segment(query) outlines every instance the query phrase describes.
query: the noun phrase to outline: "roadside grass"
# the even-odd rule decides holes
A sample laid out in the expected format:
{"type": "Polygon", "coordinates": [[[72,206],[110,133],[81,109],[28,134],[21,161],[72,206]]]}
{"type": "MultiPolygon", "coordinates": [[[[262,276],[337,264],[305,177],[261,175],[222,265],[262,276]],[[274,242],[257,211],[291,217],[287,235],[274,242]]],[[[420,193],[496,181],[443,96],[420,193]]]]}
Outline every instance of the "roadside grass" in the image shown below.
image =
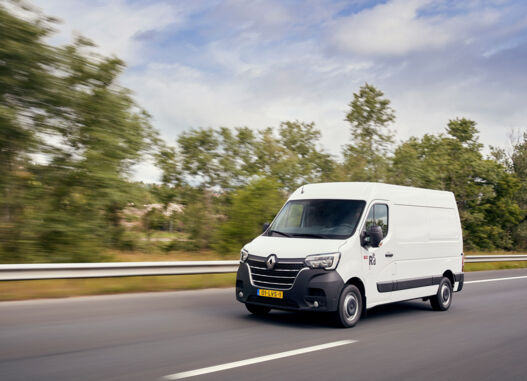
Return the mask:
{"type": "Polygon", "coordinates": [[[527,253],[525,252],[511,251],[495,250],[497,251],[464,251],[465,255],[527,255],[527,253]]]}
{"type": "Polygon", "coordinates": [[[516,261],[514,262],[500,262],[478,263],[465,263],[465,272],[484,271],[493,270],[516,269],[523,268],[527,268],[527,261],[516,261]]]}
{"type": "MultiPolygon", "coordinates": [[[[208,288],[233,287],[235,283],[235,274],[198,274],[194,275],[122,277],[108,278],[40,280],[0,282],[0,301],[46,298],[59,298],[79,296],[161,291],[184,290],[208,288]]],[[[186,252],[178,251],[165,253],[160,251],[155,251],[151,253],[121,251],[113,250],[108,252],[109,261],[116,262],[180,261],[225,260],[239,259],[238,254],[230,255],[222,255],[210,250],[195,252],[186,252]]]]}
{"type": "Polygon", "coordinates": [[[184,251],[179,251],[163,252],[158,250],[151,253],[137,252],[126,251],[110,250],[109,253],[111,261],[120,262],[137,262],[160,261],[194,261],[217,260],[234,260],[239,259],[239,254],[227,255],[223,255],[211,250],[204,250],[192,252],[184,251]]]}
{"type": "Polygon", "coordinates": [[[25,281],[12,281],[0,282],[0,301],[46,298],[58,298],[93,295],[116,294],[138,292],[168,291],[175,290],[186,290],[208,288],[233,287],[235,282],[235,274],[201,274],[197,275],[161,276],[126,277],[114,278],[74,279],[41,280],[25,281]]]}
{"type": "MultiPolygon", "coordinates": [[[[527,268],[527,261],[515,261],[513,262],[496,262],[474,263],[465,263],[465,272],[480,271],[499,270],[506,269],[510,269],[527,268]]],[[[471,252],[469,251],[464,254],[468,256],[471,255],[525,255],[525,252],[509,252],[501,251],[479,252],[471,252]]]]}
{"type": "MultiPolygon", "coordinates": [[[[0,282],[0,301],[46,298],[60,298],[78,296],[162,291],[183,290],[228,287],[233,287],[235,282],[235,274],[200,274],[198,275],[161,276],[124,277],[110,278],[78,279],[39,280],[31,281],[12,281],[0,282]]],[[[237,255],[223,256],[212,251],[186,252],[156,252],[149,254],[138,252],[130,252],[110,251],[111,261],[128,262],[157,261],[177,261],[220,260],[238,259],[237,255]]],[[[465,272],[476,271],[506,269],[527,268],[527,261],[518,261],[515,262],[465,263],[465,272]]],[[[467,252],[466,255],[505,254],[525,254],[521,253],[500,252],[478,253],[467,252]]]]}

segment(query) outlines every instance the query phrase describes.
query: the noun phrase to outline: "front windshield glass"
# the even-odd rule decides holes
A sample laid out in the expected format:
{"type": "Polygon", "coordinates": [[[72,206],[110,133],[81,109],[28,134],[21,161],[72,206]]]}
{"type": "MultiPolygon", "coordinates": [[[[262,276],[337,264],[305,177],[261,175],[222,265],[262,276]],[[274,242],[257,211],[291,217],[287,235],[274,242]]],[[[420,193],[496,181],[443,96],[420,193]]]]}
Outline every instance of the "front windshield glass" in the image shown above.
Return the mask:
{"type": "Polygon", "coordinates": [[[306,200],[293,200],[288,202],[280,212],[273,223],[267,231],[265,235],[272,236],[276,236],[300,238],[346,239],[354,233],[365,205],[365,201],[353,200],[319,199],[310,199],[306,200]]]}

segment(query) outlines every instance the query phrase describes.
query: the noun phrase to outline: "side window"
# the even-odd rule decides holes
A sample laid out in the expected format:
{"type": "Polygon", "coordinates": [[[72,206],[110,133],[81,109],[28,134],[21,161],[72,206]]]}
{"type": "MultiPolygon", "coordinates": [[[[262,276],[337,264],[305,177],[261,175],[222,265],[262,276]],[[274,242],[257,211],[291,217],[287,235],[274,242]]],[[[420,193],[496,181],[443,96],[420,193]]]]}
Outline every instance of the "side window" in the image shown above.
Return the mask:
{"type": "Polygon", "coordinates": [[[371,207],[368,214],[365,225],[364,229],[365,231],[369,229],[370,226],[374,225],[374,207],[371,207]]]}
{"type": "Polygon", "coordinates": [[[375,224],[381,227],[383,232],[383,237],[386,237],[388,232],[388,206],[385,204],[375,204],[374,207],[374,214],[375,224]]]}
{"type": "Polygon", "coordinates": [[[370,226],[375,225],[380,226],[383,232],[383,237],[386,237],[388,232],[388,206],[385,204],[375,204],[371,207],[366,220],[365,227],[366,231],[370,226]]]}

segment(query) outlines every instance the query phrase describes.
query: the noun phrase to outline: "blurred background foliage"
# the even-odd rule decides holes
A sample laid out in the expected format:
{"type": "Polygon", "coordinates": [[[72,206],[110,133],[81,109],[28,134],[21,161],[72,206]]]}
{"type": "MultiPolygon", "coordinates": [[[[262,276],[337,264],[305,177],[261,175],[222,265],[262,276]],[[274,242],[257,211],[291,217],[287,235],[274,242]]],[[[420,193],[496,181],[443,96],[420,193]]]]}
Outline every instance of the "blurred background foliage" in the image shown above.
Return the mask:
{"type": "Polygon", "coordinates": [[[42,262],[78,262],[107,260],[115,250],[157,252],[214,250],[227,256],[238,252],[241,246],[259,233],[263,222],[270,221],[293,190],[305,183],[328,181],[375,181],[453,191],[456,196],[464,230],[465,248],[471,250],[527,250],[527,133],[512,135],[510,148],[485,147],[479,142],[476,122],[463,118],[451,119],[442,134],[415,137],[397,143],[392,126],[396,115],[384,93],[371,84],[364,84],[349,103],[342,135],[344,144],[340,155],[330,154],[320,145],[321,131],[312,123],[286,120],[278,126],[258,130],[247,127],[196,128],[181,133],[173,146],[164,141],[153,127],[148,113],[135,103],[129,90],[119,85],[119,76],[126,66],[120,59],[95,54],[91,41],[79,38],[68,46],[51,46],[44,41],[52,33],[55,21],[15,1],[0,5],[0,263],[42,262]],[[147,159],[153,160],[163,173],[160,184],[147,184],[131,181],[133,166],[147,159]]]}

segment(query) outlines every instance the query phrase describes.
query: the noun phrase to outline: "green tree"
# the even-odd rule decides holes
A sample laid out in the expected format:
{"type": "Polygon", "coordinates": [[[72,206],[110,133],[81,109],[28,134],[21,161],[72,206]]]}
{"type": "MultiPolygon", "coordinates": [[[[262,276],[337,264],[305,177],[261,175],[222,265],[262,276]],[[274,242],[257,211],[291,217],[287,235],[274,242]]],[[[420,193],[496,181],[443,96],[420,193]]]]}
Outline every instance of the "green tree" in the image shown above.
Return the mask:
{"type": "Polygon", "coordinates": [[[272,220],[285,200],[285,194],[280,190],[279,185],[274,179],[261,178],[254,180],[245,187],[236,191],[232,197],[232,201],[226,212],[226,219],[218,228],[216,232],[213,247],[221,253],[236,253],[242,248],[243,244],[247,243],[261,233],[262,226],[264,222],[272,220]]]}
{"type": "Polygon", "coordinates": [[[294,188],[306,183],[313,182],[326,181],[332,176],[335,165],[334,161],[330,155],[324,151],[320,145],[321,133],[315,126],[314,122],[308,123],[298,121],[292,122],[289,121],[281,123],[279,131],[279,137],[281,142],[290,154],[290,164],[297,168],[297,179],[294,188]]]}
{"type": "Polygon", "coordinates": [[[211,188],[218,185],[219,181],[218,174],[220,170],[218,161],[219,157],[218,151],[220,142],[214,129],[209,128],[207,129],[195,129],[182,133],[177,139],[182,158],[182,166],[185,173],[190,179],[191,182],[200,184],[207,188],[211,188]]]}
{"type": "Polygon", "coordinates": [[[118,243],[121,234],[120,211],[141,192],[129,179],[133,166],[139,162],[145,152],[157,143],[157,137],[149,122],[149,116],[134,103],[128,90],[119,86],[118,77],[124,67],[123,62],[115,58],[106,58],[90,53],[91,43],[81,38],[71,45],[60,48],[48,46],[43,41],[50,31],[50,20],[33,12],[35,22],[27,22],[9,13],[4,7],[0,7],[0,75],[2,79],[0,87],[1,155],[6,164],[1,166],[3,171],[0,189],[3,214],[0,235],[9,239],[0,242],[2,261],[82,261],[97,260],[104,248],[118,243]]]}
{"type": "MultiPolygon", "coordinates": [[[[56,50],[42,42],[51,32],[50,23],[54,20],[36,14],[33,23],[9,13],[4,4],[0,4],[0,261],[19,261],[33,249],[32,243],[36,240],[34,229],[27,223],[27,219],[34,218],[37,212],[25,206],[37,204],[39,200],[35,192],[42,186],[35,178],[35,174],[29,170],[31,163],[31,155],[47,151],[46,142],[42,137],[47,134],[52,135],[57,129],[50,121],[58,112],[57,103],[62,97],[55,77],[50,73],[49,68],[55,66],[58,61],[56,50]]],[[[17,8],[16,3],[9,3],[13,8],[17,8]]]]}
{"type": "Polygon", "coordinates": [[[513,199],[519,185],[516,177],[507,171],[506,167],[492,159],[484,159],[481,152],[483,145],[478,142],[478,132],[475,122],[463,118],[449,121],[446,131],[447,135],[426,135],[419,139],[414,137],[403,143],[396,149],[391,170],[391,181],[397,184],[452,191],[456,197],[463,227],[465,245],[466,249],[493,249],[497,248],[512,249],[512,232],[521,215],[521,209],[513,199]]]}
{"type": "Polygon", "coordinates": [[[352,143],[343,147],[343,154],[344,158],[343,171],[348,180],[359,181],[385,181],[389,162],[387,158],[394,140],[393,132],[389,129],[389,125],[395,120],[395,114],[388,99],[384,97],[384,92],[367,83],[360,88],[358,93],[353,93],[353,99],[349,106],[350,108],[345,119],[350,123],[352,139],[352,143]]]}
{"type": "Polygon", "coordinates": [[[330,179],[336,163],[319,145],[321,135],[314,123],[294,122],[281,122],[279,129],[267,128],[254,132],[246,127],[237,128],[203,129],[194,129],[180,135],[178,139],[178,149],[182,158],[182,170],[187,183],[201,187],[229,192],[246,185],[257,176],[271,177],[276,179],[283,188],[290,191],[307,182],[313,182],[330,179]]]}
{"type": "Polygon", "coordinates": [[[512,141],[512,152],[508,161],[511,171],[517,178],[519,182],[519,190],[514,195],[514,200],[518,203],[522,210],[522,218],[513,231],[513,237],[515,248],[523,250],[527,249],[527,133],[523,133],[512,141]]]}
{"type": "Polygon", "coordinates": [[[182,229],[188,236],[191,242],[186,248],[191,249],[204,249],[209,247],[212,241],[215,227],[217,227],[219,218],[217,211],[217,202],[215,194],[205,189],[194,189],[189,192],[184,202],[184,208],[182,213],[179,217],[181,222],[182,229]]]}
{"type": "Polygon", "coordinates": [[[149,116],[134,103],[128,91],[117,84],[118,77],[124,67],[123,62],[115,58],[107,58],[80,53],[91,45],[82,39],[73,44],[60,50],[61,63],[59,67],[65,99],[61,106],[64,111],[61,119],[55,122],[60,125],[61,144],[48,152],[49,163],[41,168],[41,180],[50,191],[47,196],[39,229],[41,242],[45,245],[47,256],[68,252],[78,261],[89,260],[106,245],[118,245],[123,231],[120,221],[121,210],[134,199],[134,193],[138,190],[130,180],[133,166],[139,162],[145,153],[158,139],[149,122],[149,116]],[[75,242],[89,242],[90,250],[73,250],[75,242]],[[72,229],[76,232],[70,235],[72,229]]]}
{"type": "Polygon", "coordinates": [[[180,189],[183,184],[183,172],[179,158],[176,151],[175,147],[166,146],[162,144],[159,150],[155,155],[156,163],[157,167],[162,170],[161,184],[152,186],[150,191],[158,201],[162,203],[164,208],[166,209],[170,203],[177,201],[179,197],[180,189]]]}
{"type": "Polygon", "coordinates": [[[296,121],[292,122],[288,121],[281,123],[277,136],[272,128],[269,128],[259,131],[259,138],[256,145],[256,165],[261,176],[276,179],[282,188],[287,191],[292,191],[301,185],[310,182],[318,182],[330,179],[336,166],[335,162],[319,145],[321,135],[319,130],[315,128],[315,124],[296,121]]]}
{"type": "Polygon", "coordinates": [[[227,191],[231,191],[241,186],[247,185],[256,173],[255,158],[255,151],[256,137],[253,131],[247,127],[237,127],[233,129],[222,127],[216,133],[220,142],[219,158],[218,163],[219,170],[218,172],[219,184],[222,189],[227,191]]]}

